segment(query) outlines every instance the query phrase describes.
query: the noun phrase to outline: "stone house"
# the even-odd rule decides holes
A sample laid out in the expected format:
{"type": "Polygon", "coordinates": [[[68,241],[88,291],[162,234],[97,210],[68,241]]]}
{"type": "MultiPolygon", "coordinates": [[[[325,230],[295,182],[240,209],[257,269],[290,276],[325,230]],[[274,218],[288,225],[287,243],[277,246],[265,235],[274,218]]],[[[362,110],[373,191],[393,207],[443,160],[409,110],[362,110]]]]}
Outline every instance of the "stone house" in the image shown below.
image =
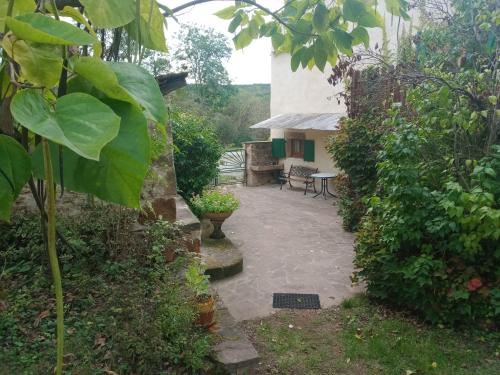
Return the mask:
{"type": "MultiPolygon", "coordinates": [[[[250,128],[269,128],[272,145],[267,145],[267,150],[271,150],[273,159],[279,159],[279,164],[283,166],[284,171],[288,171],[291,165],[301,165],[313,168],[318,168],[319,172],[337,172],[337,168],[325,148],[328,137],[335,133],[340,119],[347,115],[347,109],[339,94],[344,89],[342,84],[333,87],[328,81],[331,71],[327,66],[323,73],[315,67],[311,70],[299,68],[296,72],[292,72],[290,65],[291,56],[287,54],[277,54],[273,53],[271,59],[271,88],[270,119],[255,124],[250,128]]],[[[378,11],[384,17],[386,34],[385,39],[389,51],[395,51],[397,47],[398,33],[408,32],[412,27],[409,23],[386,14],[384,1],[380,1],[378,5],[378,11]]],[[[384,38],[382,28],[368,29],[370,37],[370,48],[373,49],[376,45],[382,46],[384,38]]],[[[247,174],[247,182],[258,184],[266,181],[260,173],[257,177],[251,170],[247,174]]],[[[247,149],[258,147],[246,144],[247,149]]],[[[259,145],[261,149],[265,146],[259,145]]]]}

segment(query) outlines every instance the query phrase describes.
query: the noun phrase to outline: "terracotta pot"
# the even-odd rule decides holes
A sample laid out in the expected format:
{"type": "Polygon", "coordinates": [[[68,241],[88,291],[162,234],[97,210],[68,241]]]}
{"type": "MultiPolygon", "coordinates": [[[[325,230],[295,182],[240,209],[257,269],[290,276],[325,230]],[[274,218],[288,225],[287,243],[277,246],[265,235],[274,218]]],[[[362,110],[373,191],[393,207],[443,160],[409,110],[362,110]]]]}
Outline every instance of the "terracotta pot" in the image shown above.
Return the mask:
{"type": "Polygon", "coordinates": [[[164,258],[167,263],[173,262],[174,261],[176,257],[176,253],[175,250],[166,248],[163,252],[164,258]]]}
{"type": "Polygon", "coordinates": [[[215,301],[213,297],[209,297],[208,299],[202,302],[196,302],[196,307],[198,311],[198,318],[196,324],[201,326],[207,328],[211,326],[215,323],[215,301]]]}
{"type": "Polygon", "coordinates": [[[206,213],[203,217],[210,219],[210,220],[214,226],[214,230],[210,236],[210,238],[215,239],[220,239],[225,238],[225,234],[222,232],[221,228],[223,223],[227,218],[231,216],[233,212],[231,211],[232,212],[212,213],[206,213]]]}

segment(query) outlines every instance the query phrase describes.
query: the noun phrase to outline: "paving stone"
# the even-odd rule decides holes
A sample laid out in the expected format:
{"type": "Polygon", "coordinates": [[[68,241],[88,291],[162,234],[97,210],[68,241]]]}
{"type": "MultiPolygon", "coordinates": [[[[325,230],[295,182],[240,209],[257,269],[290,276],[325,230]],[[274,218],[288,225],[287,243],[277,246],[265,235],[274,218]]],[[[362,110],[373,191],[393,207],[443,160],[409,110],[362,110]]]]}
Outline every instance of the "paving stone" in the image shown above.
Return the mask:
{"type": "Polygon", "coordinates": [[[214,360],[223,366],[225,370],[231,374],[242,374],[246,371],[250,373],[258,365],[259,359],[259,355],[252,344],[241,330],[232,316],[224,306],[218,308],[217,313],[217,328],[215,333],[219,336],[220,340],[214,348],[214,360]]]}
{"type": "Polygon", "coordinates": [[[211,239],[204,239],[202,243],[202,248],[201,252],[203,261],[207,269],[206,274],[210,275],[212,281],[223,279],[240,273],[243,269],[243,255],[237,248],[235,244],[228,239],[224,238],[219,240],[211,239]]]}
{"type": "Polygon", "coordinates": [[[238,244],[237,248],[243,255],[244,267],[242,272],[232,277],[214,282],[213,285],[229,310],[236,320],[252,319],[269,315],[273,312],[272,303],[272,293],[277,292],[318,293],[323,307],[328,307],[340,303],[343,299],[353,295],[362,290],[351,286],[354,235],[343,230],[341,226],[341,219],[337,213],[338,207],[331,205],[336,200],[313,199],[311,195],[305,196],[299,191],[279,190],[279,186],[269,185],[258,187],[231,187],[241,202],[240,207],[224,224],[224,230],[229,239],[238,244]]]}

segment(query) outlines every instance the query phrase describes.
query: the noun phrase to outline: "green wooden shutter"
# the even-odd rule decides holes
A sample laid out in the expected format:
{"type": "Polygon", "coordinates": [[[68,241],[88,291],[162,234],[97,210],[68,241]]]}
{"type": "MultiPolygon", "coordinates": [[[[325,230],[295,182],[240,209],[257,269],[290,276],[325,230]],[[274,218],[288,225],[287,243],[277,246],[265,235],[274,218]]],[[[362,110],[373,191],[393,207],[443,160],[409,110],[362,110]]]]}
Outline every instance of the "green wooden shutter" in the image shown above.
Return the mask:
{"type": "Polygon", "coordinates": [[[306,161],[313,162],[315,161],[315,157],[314,148],[315,148],[314,144],[314,140],[304,140],[304,155],[303,160],[306,161]]]}
{"type": "Polygon", "coordinates": [[[275,158],[285,158],[285,139],[281,138],[273,138],[272,141],[272,156],[275,158]]]}

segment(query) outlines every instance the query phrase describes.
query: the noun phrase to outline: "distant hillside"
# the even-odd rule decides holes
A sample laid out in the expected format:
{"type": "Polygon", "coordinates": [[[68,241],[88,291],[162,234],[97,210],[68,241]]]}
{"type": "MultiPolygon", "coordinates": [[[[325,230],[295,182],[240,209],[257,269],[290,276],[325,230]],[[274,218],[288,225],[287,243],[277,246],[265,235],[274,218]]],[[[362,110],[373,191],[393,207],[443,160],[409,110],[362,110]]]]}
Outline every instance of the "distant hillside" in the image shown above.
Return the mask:
{"type": "MultiPolygon", "coordinates": [[[[258,83],[254,84],[237,84],[231,85],[232,89],[240,92],[241,93],[247,93],[256,96],[261,97],[270,96],[271,85],[266,83],[258,83]]],[[[195,89],[195,84],[189,84],[181,90],[185,92],[193,93],[195,89]]]]}
{"type": "Polygon", "coordinates": [[[246,92],[250,94],[252,94],[256,96],[270,96],[270,92],[271,86],[270,84],[244,84],[240,85],[233,85],[233,87],[241,92],[246,92]]]}
{"type": "Polygon", "coordinates": [[[226,146],[240,146],[242,142],[253,140],[264,140],[269,138],[269,130],[265,129],[249,129],[250,126],[266,119],[270,117],[270,84],[256,84],[232,85],[228,91],[228,95],[224,100],[224,105],[219,109],[208,108],[198,96],[195,85],[190,84],[185,87],[176,91],[168,97],[169,102],[179,110],[195,114],[204,118],[215,128],[220,142],[226,146]]]}

